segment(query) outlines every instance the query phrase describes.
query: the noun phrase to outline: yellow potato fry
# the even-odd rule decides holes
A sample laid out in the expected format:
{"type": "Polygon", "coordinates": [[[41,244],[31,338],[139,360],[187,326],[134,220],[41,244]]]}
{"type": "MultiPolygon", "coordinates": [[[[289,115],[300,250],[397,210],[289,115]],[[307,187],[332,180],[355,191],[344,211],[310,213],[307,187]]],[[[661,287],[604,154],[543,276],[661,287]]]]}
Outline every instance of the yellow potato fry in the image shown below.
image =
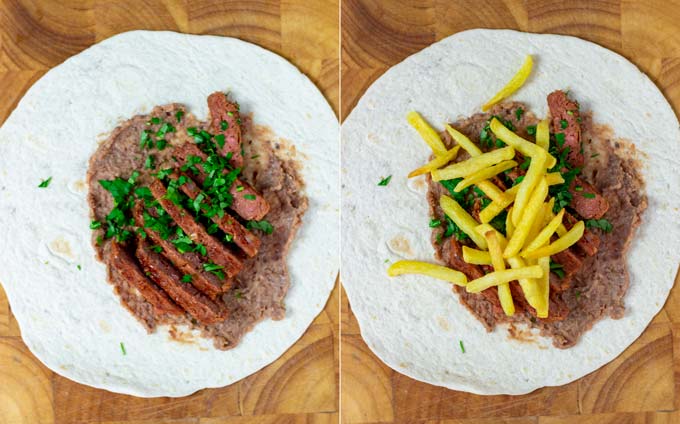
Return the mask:
{"type": "MultiPolygon", "coordinates": [[[[557,227],[556,231],[559,236],[563,236],[567,233],[567,229],[562,223],[557,227]]],[[[555,217],[555,215],[552,211],[552,205],[549,209],[549,213],[547,217],[548,218],[547,222],[548,221],[555,217]]],[[[554,198],[549,199],[554,206],[554,198]]],[[[547,179],[550,174],[549,173],[547,177],[546,175],[546,181],[547,179]]]]}
{"type": "Polygon", "coordinates": [[[515,198],[512,219],[516,227],[519,223],[519,220],[529,199],[529,198],[540,180],[542,179],[546,172],[545,164],[547,159],[547,153],[539,154],[532,158],[527,172],[524,178],[519,185],[520,188],[515,198]]]}
{"type": "Polygon", "coordinates": [[[550,150],[549,149],[549,131],[548,120],[544,119],[537,124],[536,129],[536,144],[542,148],[546,151],[550,150]]]}
{"type": "Polygon", "coordinates": [[[516,195],[519,190],[521,183],[514,186],[507,190],[503,193],[503,197],[499,200],[494,200],[489,204],[481,211],[479,216],[482,223],[487,223],[489,222],[500,213],[514,201],[516,195]]]}
{"type": "Polygon", "coordinates": [[[420,175],[425,174],[442,167],[452,160],[455,159],[460,148],[460,146],[455,146],[444,154],[440,156],[436,156],[433,160],[429,162],[425,165],[414,170],[408,174],[408,179],[420,175]]]}
{"type": "Polygon", "coordinates": [[[445,127],[446,130],[453,139],[459,145],[472,156],[477,156],[483,154],[480,148],[466,136],[458,131],[454,128],[447,124],[445,127]]]}
{"type": "Polygon", "coordinates": [[[471,248],[467,246],[462,246],[463,259],[466,263],[478,265],[491,265],[491,258],[489,252],[471,248]]]}
{"type": "Polygon", "coordinates": [[[407,121],[420,135],[423,139],[430,147],[434,153],[438,156],[446,154],[447,150],[439,135],[424,119],[418,112],[412,111],[407,114],[407,121]]]}
{"type": "Polygon", "coordinates": [[[544,218],[547,210],[546,209],[547,203],[544,203],[540,208],[531,226],[523,247],[522,250],[524,250],[527,243],[534,239],[539,233],[544,226],[543,225],[544,218]]]}
{"type": "MultiPolygon", "coordinates": [[[[505,268],[505,263],[502,254],[501,244],[499,240],[500,235],[492,228],[484,233],[485,238],[486,238],[493,267],[495,271],[503,271],[505,268]]],[[[515,309],[513,300],[508,283],[503,283],[498,286],[498,295],[501,306],[504,312],[507,316],[511,316],[515,314],[515,309]]]]}
{"type": "Polygon", "coordinates": [[[517,162],[513,160],[506,160],[508,161],[503,161],[495,165],[482,169],[471,174],[466,177],[457,184],[454,191],[459,192],[472,185],[489,179],[502,172],[517,166],[517,162]]]}
{"type": "MultiPolygon", "coordinates": [[[[535,144],[528,141],[519,136],[504,126],[497,118],[493,118],[490,123],[490,128],[497,138],[502,139],[505,143],[514,148],[525,156],[528,156],[533,158],[542,154],[546,154],[545,150],[535,144]]],[[[546,165],[547,168],[552,168],[557,163],[555,157],[547,153],[548,157],[546,165]]]]}
{"type": "Polygon", "coordinates": [[[577,242],[583,235],[585,226],[583,221],[579,221],[563,236],[559,238],[549,245],[533,250],[522,253],[521,256],[525,258],[538,258],[544,256],[551,256],[565,250],[577,242]]]}
{"type": "Polygon", "coordinates": [[[533,66],[533,60],[531,55],[527,55],[522,65],[518,71],[503,88],[486,103],[482,106],[482,110],[485,111],[489,110],[492,106],[511,95],[521,87],[529,76],[533,66]]]}
{"type": "Polygon", "coordinates": [[[561,209],[559,213],[554,217],[550,221],[527,245],[525,251],[529,252],[537,249],[549,243],[551,237],[562,222],[565,210],[561,209]]]}
{"type": "MultiPolygon", "coordinates": [[[[521,278],[517,280],[523,292],[525,298],[530,305],[535,308],[540,304],[541,298],[541,291],[540,293],[537,280],[532,278],[521,278]]],[[[508,262],[513,269],[523,268],[527,266],[527,263],[518,256],[507,258],[508,262]]]]}
{"type": "Polygon", "coordinates": [[[467,282],[467,277],[463,273],[444,266],[419,261],[405,260],[401,260],[392,264],[387,271],[388,275],[392,277],[404,274],[417,274],[429,276],[438,279],[450,282],[456,285],[465,286],[467,282]]]}
{"type": "Polygon", "coordinates": [[[512,210],[514,208],[510,208],[506,216],[506,222],[505,220],[506,226],[506,234],[509,239],[512,235],[514,231],[514,226],[512,222],[511,216],[512,210]]]}
{"type": "Polygon", "coordinates": [[[567,231],[566,227],[562,224],[560,224],[556,230],[557,234],[561,237],[564,236],[567,232],[567,231]]]}
{"type": "Polygon", "coordinates": [[[511,281],[528,278],[539,278],[543,275],[543,271],[540,266],[536,265],[513,269],[508,269],[500,271],[495,271],[487,274],[477,279],[467,282],[466,291],[470,293],[477,293],[487,289],[493,286],[497,286],[511,281]]]}
{"type": "Polygon", "coordinates": [[[555,172],[551,173],[547,173],[546,175],[546,179],[548,186],[550,186],[564,183],[564,180],[562,176],[559,172],[555,172]]]}
{"type": "Polygon", "coordinates": [[[537,280],[540,294],[540,303],[535,307],[538,318],[547,318],[549,314],[549,292],[550,288],[549,284],[550,262],[550,257],[544,257],[538,258],[538,264],[543,271],[543,276],[537,280]]]}
{"type": "Polygon", "coordinates": [[[432,176],[433,180],[436,181],[465,177],[475,172],[503,161],[512,159],[515,153],[514,149],[510,146],[503,148],[494,150],[451,165],[445,168],[433,171],[432,176]]]}
{"type": "Polygon", "coordinates": [[[495,184],[490,181],[487,180],[476,183],[476,186],[488,197],[493,201],[498,201],[502,199],[503,193],[495,184]]]}
{"type": "Polygon", "coordinates": [[[532,225],[536,216],[543,207],[543,202],[548,193],[548,186],[543,177],[532,194],[519,222],[515,228],[514,232],[504,252],[506,258],[517,255],[522,247],[523,247],[532,225]]]}
{"type": "Polygon", "coordinates": [[[444,195],[440,197],[440,205],[445,214],[464,232],[468,235],[473,242],[481,249],[487,249],[487,244],[484,238],[475,231],[475,228],[478,224],[474,218],[452,198],[444,195]]]}
{"type": "Polygon", "coordinates": [[[552,211],[554,207],[555,198],[550,198],[548,202],[544,204],[545,210],[544,216],[543,219],[543,227],[544,227],[549,223],[552,218],[554,218],[554,215],[552,211]]]}

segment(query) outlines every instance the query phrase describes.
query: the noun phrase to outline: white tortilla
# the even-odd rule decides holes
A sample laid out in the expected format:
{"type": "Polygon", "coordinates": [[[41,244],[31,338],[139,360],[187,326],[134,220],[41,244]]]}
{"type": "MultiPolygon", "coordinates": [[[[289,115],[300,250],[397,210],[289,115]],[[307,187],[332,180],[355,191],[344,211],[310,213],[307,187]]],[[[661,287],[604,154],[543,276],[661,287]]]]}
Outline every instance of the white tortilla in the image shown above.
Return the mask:
{"type": "Polygon", "coordinates": [[[232,38],[137,31],[117,35],[88,49],[51,70],[29,90],[0,131],[0,276],[21,329],[22,337],[32,352],[53,371],[83,384],[142,397],[187,395],[202,388],[224,386],[250,375],[275,360],[297,340],[322,309],[332,289],[338,268],[339,231],[338,168],[338,122],[327,102],[310,80],[284,59],[257,46],[232,38]],[[288,257],[291,285],[285,300],[288,315],[281,321],[267,320],[257,325],[232,351],[214,350],[211,340],[201,340],[199,344],[183,344],[170,340],[166,328],[149,335],[121,304],[106,280],[105,266],[96,260],[90,241],[89,214],[84,183],[89,158],[97,147],[97,141],[121,121],[140,113],[147,113],[156,105],[174,102],[183,103],[202,120],[207,116],[206,96],[217,90],[230,91],[246,113],[254,112],[254,123],[268,125],[278,137],[290,141],[297,149],[310,205],[288,257]],[[54,178],[47,189],[38,189],[38,183],[49,176],[54,178]],[[120,342],[124,343],[127,355],[121,353],[120,342]]]}
{"type": "Polygon", "coordinates": [[[680,134],[675,114],[656,86],[628,60],[598,45],[572,37],[530,34],[511,31],[473,30],[453,35],[419,52],[390,69],[370,87],[343,125],[342,134],[342,267],[343,283],[367,344],[389,367],[420,381],[478,394],[523,394],[544,386],[562,385],[582,377],[615,358],[639,336],[665,302],[674,279],[680,256],[680,178],[677,172],[680,154],[680,134]],[[425,163],[431,151],[404,119],[408,111],[417,110],[441,131],[444,124],[480,111],[481,105],[509,80],[528,53],[534,55],[534,73],[512,99],[524,102],[540,117],[547,114],[546,95],[556,89],[569,89],[585,110],[593,110],[595,122],[611,124],[617,137],[631,140],[645,156],[644,174],[649,205],[629,254],[630,288],[625,298],[626,312],[623,319],[599,321],[571,350],[556,350],[547,338],[531,344],[509,339],[505,326],[489,333],[459,302],[448,283],[420,276],[386,277],[387,263],[402,259],[433,260],[425,182],[407,181],[406,173],[425,163]],[[395,236],[407,239],[410,249],[388,247],[395,236]],[[376,184],[387,175],[393,175],[389,186],[381,187],[376,184]],[[462,339],[466,353],[458,345],[462,339]]]}

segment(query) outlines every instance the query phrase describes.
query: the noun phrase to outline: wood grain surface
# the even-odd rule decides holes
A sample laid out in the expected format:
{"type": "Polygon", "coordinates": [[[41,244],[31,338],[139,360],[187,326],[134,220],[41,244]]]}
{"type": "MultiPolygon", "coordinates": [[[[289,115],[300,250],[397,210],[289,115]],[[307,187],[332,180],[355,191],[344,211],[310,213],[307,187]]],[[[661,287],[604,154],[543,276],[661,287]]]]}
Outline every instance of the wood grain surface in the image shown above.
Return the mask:
{"type": "MultiPolygon", "coordinates": [[[[289,59],[315,82],[337,112],[339,108],[339,70],[338,32],[339,6],[337,1],[310,2],[300,0],[264,1],[152,0],[65,0],[53,1],[1,0],[0,8],[0,123],[4,121],[27,89],[50,68],[95,43],[120,32],[136,29],[170,30],[198,34],[211,34],[237,37],[260,45],[289,59]]],[[[141,399],[82,386],[50,372],[26,349],[4,292],[0,286],[0,423],[118,423],[122,424],[167,422],[213,424],[220,423],[251,424],[256,423],[329,424],[338,422],[338,396],[339,296],[337,288],[323,311],[301,339],[277,361],[252,376],[225,388],[204,390],[184,398],[141,399]]]]}
{"type": "MultiPolygon", "coordinates": [[[[532,424],[603,423],[680,423],[680,288],[676,285],[664,308],[641,337],[618,358],[598,371],[566,386],[541,389],[524,396],[478,396],[445,389],[418,382],[388,368],[373,355],[360,336],[359,327],[343,292],[341,300],[342,356],[341,401],[342,421],[346,423],[532,424]]],[[[644,70],[664,92],[676,111],[680,109],[680,1],[653,0],[527,1],[476,0],[462,1],[430,0],[414,2],[364,0],[344,0],[342,4],[341,61],[341,117],[346,117],[369,85],[390,67],[439,39],[463,30],[475,28],[508,28],[526,31],[574,35],[600,44],[627,57],[644,70]]]]}

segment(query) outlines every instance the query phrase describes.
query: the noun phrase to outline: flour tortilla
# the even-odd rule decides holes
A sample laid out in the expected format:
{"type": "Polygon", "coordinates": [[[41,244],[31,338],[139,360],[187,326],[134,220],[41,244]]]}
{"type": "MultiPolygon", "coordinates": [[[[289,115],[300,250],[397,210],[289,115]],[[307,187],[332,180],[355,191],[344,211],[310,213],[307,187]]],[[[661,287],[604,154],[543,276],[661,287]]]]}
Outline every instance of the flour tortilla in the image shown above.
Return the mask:
{"type": "Polygon", "coordinates": [[[313,84],[289,62],[257,46],[232,38],[137,31],[117,35],[92,47],[51,70],[29,90],[0,131],[0,276],[25,342],[34,354],[53,371],[83,384],[143,397],[187,395],[202,388],[228,385],[251,374],[275,360],[299,338],[324,305],[332,289],[338,268],[339,220],[337,119],[325,99],[313,84]],[[98,143],[117,123],[139,113],[148,113],[154,106],[178,101],[203,120],[207,115],[206,97],[215,90],[230,91],[245,113],[254,113],[255,123],[269,126],[277,136],[295,145],[310,205],[288,257],[292,285],[285,299],[287,314],[285,320],[260,322],[233,351],[215,351],[211,340],[201,339],[195,345],[171,341],[165,328],[150,335],[119,302],[106,280],[105,266],[96,260],[91,243],[85,181],[88,160],[98,143]],[[47,189],[37,188],[42,178],[54,177],[47,189]],[[126,355],[120,349],[123,341],[126,355]]]}
{"type": "Polygon", "coordinates": [[[397,371],[427,383],[479,394],[524,394],[544,386],[562,385],[582,377],[615,358],[639,336],[665,302],[674,279],[680,256],[680,178],[677,172],[680,149],[680,134],[675,114],[655,85],[628,60],[595,44],[572,37],[530,34],[511,31],[473,30],[453,35],[427,48],[391,68],[369,88],[343,125],[342,168],[342,255],[343,283],[367,344],[380,359],[397,371]],[[547,116],[546,95],[556,89],[569,89],[585,110],[593,110],[595,122],[611,124],[617,137],[633,141],[642,154],[649,206],[629,253],[630,288],[625,299],[627,309],[623,320],[602,319],[572,348],[563,351],[552,347],[550,340],[537,337],[536,344],[509,340],[505,326],[489,333],[461,304],[448,283],[420,276],[386,277],[387,264],[403,258],[433,261],[425,180],[407,180],[406,174],[424,163],[432,152],[405,120],[408,111],[417,110],[441,131],[443,124],[472,114],[513,76],[527,53],[534,55],[535,69],[523,88],[511,98],[524,103],[539,116],[547,116]],[[377,186],[382,177],[393,175],[389,186],[377,186]],[[458,345],[462,339],[466,353],[458,345]]]}

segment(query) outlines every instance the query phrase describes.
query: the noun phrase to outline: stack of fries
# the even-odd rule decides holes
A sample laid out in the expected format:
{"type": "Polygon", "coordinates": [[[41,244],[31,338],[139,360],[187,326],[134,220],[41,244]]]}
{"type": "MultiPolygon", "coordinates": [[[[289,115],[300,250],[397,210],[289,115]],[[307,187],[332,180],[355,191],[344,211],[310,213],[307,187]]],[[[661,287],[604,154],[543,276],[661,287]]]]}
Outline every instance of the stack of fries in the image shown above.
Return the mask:
{"type": "MultiPolygon", "coordinates": [[[[547,173],[557,161],[549,152],[549,135],[548,120],[543,120],[537,126],[535,143],[520,137],[495,118],[490,121],[490,128],[497,138],[503,140],[508,146],[484,153],[466,136],[447,124],[446,129],[457,145],[448,150],[435,130],[416,111],[407,115],[408,122],[416,129],[434,152],[435,158],[427,164],[410,173],[409,177],[430,173],[434,181],[462,178],[455,188],[456,193],[473,184],[492,200],[479,214],[480,223],[451,197],[444,195],[439,199],[442,210],[471,240],[478,249],[463,246],[463,259],[470,264],[491,265],[494,271],[469,282],[463,273],[443,266],[417,261],[398,261],[387,270],[390,276],[411,273],[424,274],[466,287],[467,292],[477,293],[497,285],[501,305],[506,315],[511,316],[515,310],[509,283],[517,280],[527,301],[536,310],[538,318],[547,318],[549,313],[549,287],[550,257],[570,247],[582,237],[585,228],[584,221],[579,221],[568,232],[562,222],[564,209],[553,215],[554,199],[548,196],[549,186],[565,182],[559,172],[547,173]],[[532,160],[522,181],[504,192],[490,180],[494,177],[519,165],[514,159],[517,152],[532,160]],[[489,222],[504,210],[508,210],[505,236],[493,228],[489,222]],[[448,165],[457,155],[461,148],[471,155],[469,159],[448,165]],[[554,233],[560,236],[551,242],[554,233]]],[[[530,55],[514,79],[485,106],[484,110],[506,97],[521,86],[531,69],[530,55]]]]}

